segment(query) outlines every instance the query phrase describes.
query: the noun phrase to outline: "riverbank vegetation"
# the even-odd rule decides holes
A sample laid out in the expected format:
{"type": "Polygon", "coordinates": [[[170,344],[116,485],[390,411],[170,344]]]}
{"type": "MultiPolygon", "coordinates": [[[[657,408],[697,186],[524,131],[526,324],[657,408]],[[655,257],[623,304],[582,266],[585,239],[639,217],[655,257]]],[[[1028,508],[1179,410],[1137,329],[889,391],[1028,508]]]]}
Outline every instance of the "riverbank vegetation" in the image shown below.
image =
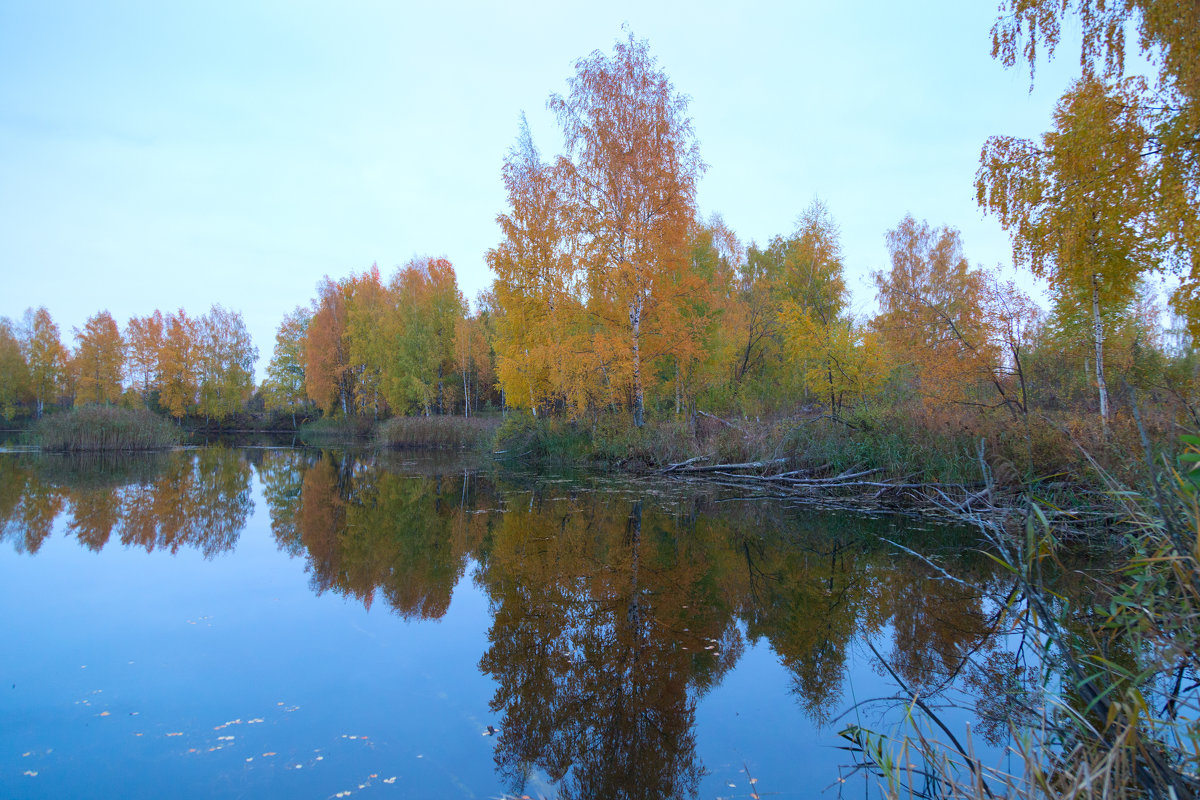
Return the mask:
{"type": "MultiPolygon", "coordinates": [[[[544,158],[524,123],[500,170],[508,204],[498,216],[501,238],[485,257],[496,277],[490,289],[468,303],[446,258],[418,257],[386,276],[378,267],[321,282],[311,303],[284,316],[262,384],[254,383],[255,350],[239,314],[216,306],[201,319],[179,312],[132,318],[122,331],[106,311],[88,320],[68,352],[46,308],[29,311],[22,323],[0,322],[0,408],[6,417],[40,417],[45,406],[96,403],[150,409],[192,428],[217,429],[242,415],[272,419],[326,441],[340,435],[387,444],[477,443],[488,425],[464,421],[501,414],[505,419],[490,447],[506,459],[551,459],[659,469],[692,457],[734,463],[789,457],[792,469],[879,469],[893,481],[971,483],[983,467],[1003,486],[1097,489],[1100,469],[1143,487],[1149,474],[1126,454],[1141,449],[1143,431],[1154,451],[1172,455],[1180,428],[1200,427],[1196,225],[1199,183],[1185,168],[1187,143],[1172,132],[1193,113],[1184,66],[1168,47],[1158,85],[1129,84],[1114,73],[1090,74],[1062,99],[1050,131],[1038,142],[996,137],[984,149],[976,185],[980,206],[1012,232],[1017,275],[973,264],[957,229],[907,213],[884,235],[890,263],[872,275],[876,306],[864,315],[852,307],[837,220],[819,198],[800,212],[794,228],[763,242],[743,243],[719,216],[701,217],[695,191],[704,167],[686,103],[643,42],[630,36],[577,62],[564,94],[551,95],[566,149],[544,158]],[[1051,305],[1044,310],[1025,289],[1034,275],[1046,280],[1051,305]],[[1178,114],[1147,103],[1156,91],[1169,97],[1178,114]]],[[[997,33],[997,52],[1012,62],[1020,50],[1010,35],[997,33]]]]}

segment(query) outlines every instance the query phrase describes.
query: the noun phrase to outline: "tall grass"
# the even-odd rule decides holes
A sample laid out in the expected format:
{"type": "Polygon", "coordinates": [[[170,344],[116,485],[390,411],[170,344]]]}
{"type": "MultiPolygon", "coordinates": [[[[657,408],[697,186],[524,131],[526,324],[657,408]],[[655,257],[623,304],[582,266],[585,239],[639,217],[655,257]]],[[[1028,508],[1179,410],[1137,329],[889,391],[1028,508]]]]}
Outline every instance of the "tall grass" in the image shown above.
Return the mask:
{"type": "Polygon", "coordinates": [[[31,429],[29,436],[31,441],[46,451],[67,452],[127,451],[164,449],[180,444],[182,433],[168,421],[144,409],[134,410],[115,406],[85,405],[67,411],[46,416],[31,429]]]}
{"type": "Polygon", "coordinates": [[[374,439],[377,446],[400,448],[475,448],[487,445],[492,439],[501,422],[497,417],[419,416],[398,416],[385,421],[376,428],[374,439]]]}

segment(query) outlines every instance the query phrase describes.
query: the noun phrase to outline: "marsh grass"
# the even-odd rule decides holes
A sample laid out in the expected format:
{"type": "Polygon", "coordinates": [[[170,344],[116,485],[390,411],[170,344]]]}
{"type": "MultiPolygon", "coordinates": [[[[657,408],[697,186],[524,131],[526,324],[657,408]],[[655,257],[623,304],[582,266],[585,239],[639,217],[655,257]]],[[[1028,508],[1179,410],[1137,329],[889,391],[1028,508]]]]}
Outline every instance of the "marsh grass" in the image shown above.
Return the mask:
{"type": "Polygon", "coordinates": [[[372,419],[363,417],[323,417],[300,426],[297,436],[303,443],[315,445],[340,444],[361,444],[369,442],[374,435],[375,423],[372,419]]]}
{"type": "Polygon", "coordinates": [[[375,445],[382,447],[401,448],[458,449],[483,447],[490,443],[501,423],[497,417],[489,416],[464,417],[454,416],[398,416],[385,421],[376,428],[374,436],[375,445]]]}
{"type": "Polygon", "coordinates": [[[134,410],[115,406],[86,405],[44,417],[29,432],[29,440],[45,451],[65,452],[141,451],[166,449],[178,445],[182,440],[182,432],[168,421],[147,410],[134,410]]]}

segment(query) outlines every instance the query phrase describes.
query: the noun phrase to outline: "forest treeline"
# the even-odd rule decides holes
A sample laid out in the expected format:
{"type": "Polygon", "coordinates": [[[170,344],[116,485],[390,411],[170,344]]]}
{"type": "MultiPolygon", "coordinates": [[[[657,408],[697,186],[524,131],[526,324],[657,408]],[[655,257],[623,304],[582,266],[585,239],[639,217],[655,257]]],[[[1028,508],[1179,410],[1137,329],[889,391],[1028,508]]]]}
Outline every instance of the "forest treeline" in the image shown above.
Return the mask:
{"type": "MultiPolygon", "coordinates": [[[[1036,471],[1036,429],[1064,435],[1090,431],[1100,443],[1128,424],[1133,397],[1146,405],[1152,433],[1200,423],[1200,298],[1200,176],[1194,172],[1195,141],[1179,132],[1196,121],[1194,62],[1171,55],[1191,40],[1164,22],[1159,79],[1125,78],[1115,60],[1104,71],[1088,70],[1058,103],[1051,130],[1037,141],[994,136],[983,148],[976,184],[979,205],[1012,233],[1015,265],[1047,281],[1053,305],[1046,311],[1000,270],[973,266],[957,229],[907,215],[885,234],[891,264],[873,273],[877,310],[864,316],[852,310],[838,223],[819,198],[800,214],[794,227],[763,243],[743,244],[719,216],[702,218],[695,198],[704,167],[685,98],[633,35],[577,62],[565,95],[550,95],[566,147],[557,157],[543,158],[524,123],[501,168],[508,206],[498,217],[502,238],[485,256],[495,281],[470,304],[460,291],[453,266],[443,258],[416,258],[385,279],[377,267],[320,283],[312,303],[284,316],[262,384],[252,380],[256,352],[239,314],[216,306],[200,319],[179,312],[130,319],[123,331],[106,311],[90,318],[68,351],[46,309],[30,310],[22,322],[0,321],[0,411],[40,416],[44,406],[98,402],[143,405],[173,416],[216,419],[263,408],[289,415],[381,419],[397,415],[464,415],[503,409],[589,427],[665,423],[694,429],[705,415],[736,429],[739,420],[792,419],[859,431],[903,429],[918,437],[954,431],[967,437],[1022,441],[1004,451],[1036,471]],[[1158,299],[1163,283],[1173,287],[1166,307],[1158,299]]],[[[1010,63],[1019,58],[1018,36],[997,23],[995,52],[1010,63]]]]}

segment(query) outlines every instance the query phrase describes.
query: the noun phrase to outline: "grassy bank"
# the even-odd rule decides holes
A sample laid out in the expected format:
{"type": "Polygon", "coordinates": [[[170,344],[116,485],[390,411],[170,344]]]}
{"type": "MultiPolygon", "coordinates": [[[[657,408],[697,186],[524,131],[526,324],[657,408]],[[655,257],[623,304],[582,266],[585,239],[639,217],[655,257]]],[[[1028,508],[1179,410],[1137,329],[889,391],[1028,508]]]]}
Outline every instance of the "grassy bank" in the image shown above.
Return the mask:
{"type": "MultiPolygon", "coordinates": [[[[1004,489],[1037,485],[1104,485],[1098,468],[1128,485],[1143,485],[1150,479],[1144,462],[1142,436],[1133,418],[1119,415],[1111,421],[1107,436],[1098,422],[1074,417],[984,418],[968,410],[958,414],[942,410],[934,414],[918,407],[834,419],[827,415],[815,414],[754,420],[697,415],[691,423],[675,419],[651,419],[641,428],[633,428],[626,415],[603,416],[590,422],[538,417],[512,411],[497,430],[492,448],[506,458],[581,463],[652,470],[699,456],[714,464],[785,459],[794,467],[821,468],[837,473],[854,469],[879,468],[887,475],[929,482],[971,483],[981,480],[979,453],[981,442],[991,477],[1004,489]]],[[[1155,456],[1173,454],[1176,443],[1169,425],[1143,420],[1155,456]]]]}
{"type": "Polygon", "coordinates": [[[114,406],[86,405],[45,417],[31,428],[28,435],[30,442],[48,451],[63,452],[134,451],[165,449],[178,445],[183,438],[179,429],[163,418],[144,410],[132,410],[114,406]]]}

